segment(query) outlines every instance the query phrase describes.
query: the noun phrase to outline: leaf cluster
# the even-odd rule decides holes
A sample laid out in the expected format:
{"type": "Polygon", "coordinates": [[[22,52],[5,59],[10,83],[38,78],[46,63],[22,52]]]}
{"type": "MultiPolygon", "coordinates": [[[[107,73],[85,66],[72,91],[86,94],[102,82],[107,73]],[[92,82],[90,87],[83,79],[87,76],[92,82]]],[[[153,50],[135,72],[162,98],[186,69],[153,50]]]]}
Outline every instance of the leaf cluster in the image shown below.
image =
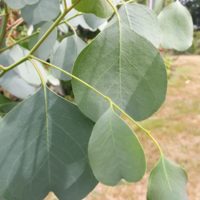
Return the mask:
{"type": "Polygon", "coordinates": [[[145,132],[157,147],[160,153],[160,159],[151,173],[149,180],[147,200],[188,200],[186,189],[187,177],[183,169],[166,158],[161,147],[149,131],[142,127],[138,121],[145,120],[154,114],[161,106],[165,100],[167,88],[167,77],[166,68],[159,49],[164,48],[182,51],[190,47],[192,43],[193,27],[191,16],[185,7],[181,5],[179,1],[172,3],[166,7],[160,4],[153,4],[153,10],[144,5],[135,3],[115,0],[69,0],[60,2],[59,0],[21,0],[17,1],[5,0],[3,7],[5,12],[1,17],[0,39],[2,43],[0,51],[0,66],[1,74],[0,83],[1,87],[22,101],[15,106],[10,100],[0,95],[0,106],[1,112],[9,112],[0,120],[0,198],[8,200],[43,199],[49,191],[53,191],[60,199],[79,200],[83,198],[100,182],[112,186],[117,185],[122,178],[128,182],[137,182],[144,176],[146,169],[146,160],[143,148],[135,132],[126,121],[124,116],[145,132]],[[22,21],[27,28],[27,35],[22,39],[13,41],[12,35],[15,25],[10,34],[6,28],[10,9],[20,10],[22,21]],[[63,85],[67,85],[70,90],[66,92],[63,85]]]}

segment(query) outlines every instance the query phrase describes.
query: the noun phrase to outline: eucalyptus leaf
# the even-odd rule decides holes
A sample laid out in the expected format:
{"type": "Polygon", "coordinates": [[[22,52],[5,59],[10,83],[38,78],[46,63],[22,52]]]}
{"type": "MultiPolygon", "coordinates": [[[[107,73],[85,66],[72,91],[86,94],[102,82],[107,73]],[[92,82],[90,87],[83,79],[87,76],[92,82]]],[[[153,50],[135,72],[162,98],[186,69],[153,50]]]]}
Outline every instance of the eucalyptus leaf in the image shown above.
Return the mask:
{"type": "Polygon", "coordinates": [[[20,9],[26,6],[27,5],[31,5],[36,3],[40,1],[38,0],[5,0],[5,1],[8,5],[10,7],[14,9],[20,9]]]}
{"type": "Polygon", "coordinates": [[[25,5],[24,0],[5,0],[5,1],[10,8],[15,9],[19,9],[23,8],[26,4],[25,5]]]}
{"type": "Polygon", "coordinates": [[[148,190],[147,199],[150,200],[188,200],[188,197],[186,189],[187,180],[187,176],[185,171],[179,166],[170,161],[165,158],[162,157],[156,166],[152,171],[149,180],[148,190]]]}
{"type": "Polygon", "coordinates": [[[193,37],[193,25],[192,18],[188,10],[178,1],[177,1],[170,4],[166,7],[164,9],[159,15],[158,18],[159,22],[162,32],[161,37],[162,35],[161,41],[161,45],[163,48],[170,49],[175,49],[179,51],[183,51],[187,49],[192,45],[193,37]]]}
{"type": "Polygon", "coordinates": [[[0,116],[4,115],[10,111],[12,108],[13,110],[13,107],[17,105],[17,103],[12,101],[1,94],[0,95],[0,116]]]}
{"type": "Polygon", "coordinates": [[[154,0],[153,9],[157,15],[158,14],[162,11],[162,10],[164,7],[165,1],[163,0],[154,0]]]}
{"type": "Polygon", "coordinates": [[[27,23],[30,24],[34,24],[34,25],[39,23],[42,22],[50,21],[56,18],[58,15],[60,11],[60,5],[59,0],[51,0],[53,1],[45,0],[40,0],[39,2],[33,5],[29,5],[24,7],[21,11],[22,16],[27,23]]]}
{"type": "Polygon", "coordinates": [[[87,24],[94,30],[96,30],[96,29],[107,21],[108,20],[97,17],[93,14],[84,14],[84,16],[83,16],[87,24]]]}
{"type": "Polygon", "coordinates": [[[90,26],[89,26],[84,18],[84,16],[77,11],[78,10],[73,9],[66,15],[65,19],[69,19],[70,19],[69,22],[73,27],[78,27],[76,26],[80,25],[84,28],[86,29],[90,29],[92,30],[90,26]],[[70,18],[74,16],[77,15],[76,17],[71,19],[70,18]]]}
{"type": "Polygon", "coordinates": [[[29,84],[19,76],[16,72],[12,70],[12,71],[7,72],[4,76],[0,78],[0,86],[2,86],[2,87],[13,95],[21,99],[24,99],[33,94],[34,94],[37,89],[37,87],[35,87],[29,84]]]}
{"type": "MultiPolygon", "coordinates": [[[[73,35],[62,40],[62,41],[56,50],[52,57],[52,63],[67,71],[71,73],[72,69],[72,68],[77,57],[81,51],[85,46],[86,45],[77,35],[73,35]]],[[[62,80],[68,80],[72,78],[68,77],[59,71],[53,69],[52,72],[55,77],[62,80]]]]}
{"type": "MultiPolygon", "coordinates": [[[[157,111],[165,99],[167,84],[167,77],[164,63],[158,51],[154,48],[152,44],[142,37],[133,31],[130,25],[129,16],[127,15],[126,6],[123,6],[119,12],[121,20],[119,22],[116,17],[110,21],[107,28],[81,52],[74,65],[73,74],[77,76],[91,85],[101,92],[109,97],[136,120],[142,120],[147,118],[157,111]]],[[[98,95],[91,90],[81,84],[77,81],[73,79],[72,84],[76,102],[83,113],[87,115],[91,119],[95,121],[108,109],[108,103],[104,102],[102,97],[98,95]]]]}
{"type": "MultiPolygon", "coordinates": [[[[78,11],[86,13],[92,13],[99,17],[106,18],[112,15],[113,11],[111,6],[110,5],[107,0],[81,0],[81,2],[75,7],[78,11]]],[[[72,0],[73,3],[77,2],[75,1],[77,0],[72,0]]]]}
{"type": "Polygon", "coordinates": [[[59,97],[48,89],[43,90],[41,89],[34,95],[17,106],[0,121],[0,144],[1,148],[0,155],[0,177],[1,183],[0,192],[0,196],[8,200],[31,200],[42,199],[47,195],[49,191],[53,191],[60,200],[80,200],[93,189],[97,182],[92,173],[88,164],[87,151],[88,141],[94,124],[82,114],[75,105],[59,97]]]}
{"type": "MultiPolygon", "coordinates": [[[[33,64],[29,61],[25,61],[17,67],[15,68],[14,69],[15,72],[28,83],[34,86],[39,86],[41,85],[41,81],[39,76],[34,68],[33,64]]],[[[9,52],[10,57],[12,58],[13,62],[9,63],[11,64],[18,61],[21,58],[27,55],[28,55],[29,51],[28,50],[23,48],[18,45],[17,45],[13,47],[9,52]]],[[[47,73],[43,66],[39,62],[35,61],[34,61],[36,65],[37,65],[40,70],[41,74],[42,74],[45,81],[46,83],[47,79],[47,73]]]]}
{"type": "Polygon", "coordinates": [[[126,14],[129,19],[129,21],[131,29],[151,42],[154,46],[158,48],[160,46],[161,38],[161,31],[159,25],[159,23],[157,17],[154,12],[147,7],[147,6],[135,3],[131,4],[125,4],[125,8],[126,14]]]}
{"type": "MultiPolygon", "coordinates": [[[[26,68],[26,64],[25,66],[19,66],[13,70],[12,70],[8,72],[2,77],[0,79],[0,86],[1,86],[9,92],[15,96],[21,99],[22,99],[26,98],[34,93],[35,93],[36,89],[38,89],[34,86],[29,84],[20,76],[21,75],[17,72],[19,68],[19,73],[21,70],[24,71],[20,68],[26,68]]],[[[16,54],[11,54],[10,52],[12,51],[6,51],[1,54],[0,55],[0,64],[4,66],[4,67],[8,66],[14,62],[13,57],[10,55],[17,56],[16,54]]],[[[28,72],[28,69],[24,69],[27,71],[25,72],[28,72]]],[[[23,73],[21,73],[24,75],[27,73],[23,73]]]]}
{"type": "Polygon", "coordinates": [[[140,180],[143,176],[145,172],[146,167],[145,156],[142,147],[137,138],[125,122],[110,108],[97,122],[94,127],[89,143],[88,151],[89,153],[89,160],[94,174],[97,179],[104,184],[113,186],[117,184],[122,178],[129,182],[135,182],[140,180]]]}
{"type": "MultiPolygon", "coordinates": [[[[55,28],[44,41],[39,48],[38,48],[36,52],[35,51],[36,56],[44,60],[47,60],[52,52],[53,52],[53,48],[51,48],[55,45],[57,38],[57,28],[55,28]]],[[[46,33],[49,28],[53,23],[54,22],[49,22],[45,23],[45,24],[41,26],[40,34],[39,35],[38,40],[42,38],[45,33],[46,33]]]]}

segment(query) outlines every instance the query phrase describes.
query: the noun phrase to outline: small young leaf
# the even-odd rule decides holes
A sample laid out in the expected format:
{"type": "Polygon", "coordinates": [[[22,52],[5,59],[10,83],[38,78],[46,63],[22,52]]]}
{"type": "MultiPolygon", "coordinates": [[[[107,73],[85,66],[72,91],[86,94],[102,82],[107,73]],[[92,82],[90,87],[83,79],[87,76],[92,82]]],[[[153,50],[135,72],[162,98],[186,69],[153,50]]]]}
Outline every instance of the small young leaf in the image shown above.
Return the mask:
{"type": "MultiPolygon", "coordinates": [[[[113,12],[112,8],[108,2],[106,1],[108,0],[81,0],[81,2],[75,7],[78,11],[86,13],[92,13],[99,17],[106,18],[110,16],[113,12]]],[[[72,0],[73,3],[77,2],[75,1],[77,0],[72,0]]]]}
{"type": "Polygon", "coordinates": [[[46,88],[46,93],[41,89],[31,97],[19,104],[0,121],[0,161],[1,165],[0,170],[0,195],[1,199],[12,200],[42,200],[50,191],[54,192],[59,199],[72,200],[79,200],[83,198],[93,189],[97,182],[92,173],[88,161],[87,150],[89,138],[94,124],[82,114],[75,105],[63,99],[46,88]]]}
{"type": "Polygon", "coordinates": [[[148,190],[147,199],[150,200],[188,200],[188,197],[186,189],[187,180],[187,176],[185,172],[181,167],[162,157],[156,166],[152,171],[149,180],[148,190]]]}
{"type": "Polygon", "coordinates": [[[188,10],[177,0],[177,1],[172,3],[169,5],[162,11],[161,12],[158,17],[159,22],[162,32],[161,46],[164,48],[171,49],[175,49],[179,51],[183,51],[187,49],[192,45],[193,35],[193,25],[192,18],[188,10]]]}
{"type": "Polygon", "coordinates": [[[29,5],[24,7],[21,11],[22,12],[22,16],[27,23],[30,24],[37,24],[41,22],[44,22],[49,21],[55,19],[58,15],[60,11],[60,5],[59,0],[50,0],[52,1],[46,0],[40,0],[39,2],[33,5],[29,5]]]}
{"type": "Polygon", "coordinates": [[[145,156],[142,147],[137,138],[125,122],[110,108],[103,116],[99,119],[94,127],[89,143],[88,151],[89,153],[89,159],[91,167],[96,178],[101,182],[107,185],[116,185],[122,178],[129,182],[135,182],[141,179],[145,172],[146,167],[145,156]]]}

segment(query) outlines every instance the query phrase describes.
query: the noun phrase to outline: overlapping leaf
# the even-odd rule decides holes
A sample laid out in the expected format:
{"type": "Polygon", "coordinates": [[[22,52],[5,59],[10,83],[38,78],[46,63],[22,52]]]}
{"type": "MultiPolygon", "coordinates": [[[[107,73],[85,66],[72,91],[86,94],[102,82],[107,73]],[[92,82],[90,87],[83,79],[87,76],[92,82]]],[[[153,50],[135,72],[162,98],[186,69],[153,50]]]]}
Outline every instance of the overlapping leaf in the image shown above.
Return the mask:
{"type": "Polygon", "coordinates": [[[161,29],[160,31],[159,23],[157,17],[153,11],[151,10],[146,6],[139,4],[129,4],[124,6],[127,8],[125,9],[127,17],[129,18],[130,28],[134,31],[148,40],[156,47],[158,48],[160,46],[161,36],[161,29]]]}
{"type": "MultiPolygon", "coordinates": [[[[47,60],[52,52],[53,52],[53,48],[51,48],[55,45],[57,38],[57,28],[55,28],[44,41],[40,46],[35,53],[37,57],[38,57],[44,60],[47,60]]],[[[41,26],[41,28],[40,33],[38,37],[38,40],[42,38],[45,33],[46,33],[49,28],[53,23],[54,22],[48,22],[41,26]]]]}
{"type": "MultiPolygon", "coordinates": [[[[75,64],[73,72],[75,75],[87,82],[109,97],[123,109],[137,120],[142,120],[153,114],[161,105],[165,99],[167,83],[167,79],[165,67],[162,59],[158,51],[145,39],[133,31],[127,9],[130,4],[127,4],[120,9],[120,24],[116,18],[111,21],[106,29],[89,45],[82,51],[75,64]]],[[[107,110],[108,106],[107,102],[103,101],[101,97],[82,85],[76,81],[72,80],[74,95],[75,93],[75,99],[80,109],[90,118],[95,121],[107,110]]]]}
{"type": "Polygon", "coordinates": [[[93,130],[89,143],[89,158],[92,169],[94,174],[99,181],[103,183],[111,186],[116,185],[122,178],[129,182],[135,182],[141,179],[145,172],[146,166],[144,153],[142,148],[137,138],[133,133],[126,123],[110,108],[97,122],[93,130]]]}
{"type": "MultiPolygon", "coordinates": [[[[28,83],[34,86],[39,86],[41,85],[41,81],[38,75],[31,62],[29,61],[25,61],[25,62],[21,64],[17,67],[12,70],[16,72],[16,73],[28,83]]],[[[7,55],[9,60],[9,64],[13,64],[13,63],[18,61],[21,58],[27,55],[29,52],[28,50],[23,48],[20,46],[17,45],[8,51],[7,55]]],[[[37,65],[40,70],[44,80],[47,81],[47,73],[46,71],[40,63],[36,61],[34,61],[37,65]]]]}
{"type": "Polygon", "coordinates": [[[192,45],[193,35],[193,25],[192,18],[188,10],[178,1],[176,1],[167,6],[159,15],[158,18],[159,22],[162,32],[161,46],[164,48],[171,49],[175,49],[179,51],[183,51],[187,49],[192,45]]]}
{"type": "Polygon", "coordinates": [[[40,0],[39,2],[33,5],[29,5],[24,7],[21,11],[22,13],[22,17],[24,18],[27,23],[32,24],[37,24],[41,22],[44,22],[49,21],[55,19],[58,15],[60,11],[60,4],[59,0],[55,0],[51,1],[47,0],[40,0]]]}
{"type": "Polygon", "coordinates": [[[9,112],[14,106],[16,106],[17,103],[12,101],[1,94],[0,95],[0,116],[2,116],[9,112]]]}
{"type": "MultiPolygon", "coordinates": [[[[27,97],[31,95],[35,92],[36,88],[35,86],[31,85],[23,79],[23,76],[27,74],[30,76],[31,75],[27,72],[30,72],[29,69],[32,69],[34,73],[31,74],[32,76],[30,80],[28,81],[34,80],[35,83],[34,74],[35,73],[34,69],[28,67],[26,67],[26,64],[23,64],[11,71],[7,72],[4,76],[0,78],[0,86],[2,87],[15,96],[22,99],[27,97]]],[[[14,62],[13,57],[9,56],[11,55],[9,51],[6,51],[0,55],[0,64],[6,67],[14,62]]],[[[19,54],[12,54],[13,56],[17,56],[19,54]]],[[[20,51],[17,52],[20,54],[20,51]]],[[[36,73],[37,79],[38,77],[36,73]]]]}
{"type": "Polygon", "coordinates": [[[27,5],[32,5],[40,1],[41,0],[5,0],[5,1],[8,5],[9,6],[14,9],[20,9],[26,6],[27,5]]]}
{"type": "MultiPolygon", "coordinates": [[[[74,35],[73,35],[62,40],[58,47],[53,54],[51,62],[57,66],[71,73],[72,69],[72,68],[77,57],[81,51],[85,46],[86,45],[78,36],[74,35]]],[[[62,80],[68,80],[72,78],[68,77],[59,71],[57,70],[52,70],[53,74],[56,77],[62,80]]]]}
{"type": "Polygon", "coordinates": [[[186,188],[187,180],[187,176],[185,172],[182,168],[175,164],[165,158],[161,158],[159,162],[156,167],[152,170],[149,180],[148,192],[147,197],[148,200],[188,200],[188,197],[186,188]]]}
{"type": "Polygon", "coordinates": [[[163,0],[154,0],[154,2],[153,7],[152,7],[156,14],[159,14],[164,7],[165,1],[163,0]]]}
{"type": "Polygon", "coordinates": [[[94,124],[89,120],[80,112],[76,106],[59,97],[46,88],[46,96],[42,89],[31,97],[23,102],[14,109],[0,121],[0,145],[1,149],[0,154],[0,183],[0,195],[1,199],[12,200],[31,200],[42,199],[47,195],[49,191],[53,191],[57,195],[60,200],[81,200],[97,183],[88,165],[87,152],[88,141],[94,124]]]}

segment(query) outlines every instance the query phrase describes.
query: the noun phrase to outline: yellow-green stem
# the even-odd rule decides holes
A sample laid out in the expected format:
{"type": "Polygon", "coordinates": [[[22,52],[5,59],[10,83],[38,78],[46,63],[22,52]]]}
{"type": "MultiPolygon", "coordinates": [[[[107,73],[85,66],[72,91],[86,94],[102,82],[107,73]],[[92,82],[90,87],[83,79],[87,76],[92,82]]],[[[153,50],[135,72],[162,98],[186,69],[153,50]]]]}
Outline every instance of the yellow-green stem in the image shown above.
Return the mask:
{"type": "Polygon", "coordinates": [[[55,27],[59,25],[60,21],[64,18],[66,14],[72,10],[81,0],[77,0],[75,3],[61,14],[52,25],[43,36],[34,46],[30,51],[28,55],[23,57],[17,62],[5,68],[1,68],[2,71],[3,69],[3,73],[0,74],[0,77],[4,75],[7,71],[11,70],[28,59],[30,55],[32,55],[41,45],[44,41],[55,28],[55,27]]]}
{"type": "Polygon", "coordinates": [[[2,53],[2,52],[7,50],[20,43],[25,41],[38,34],[40,32],[38,31],[36,32],[31,35],[27,36],[23,38],[8,46],[1,49],[0,48],[0,53],[2,53]]]}
{"type": "Polygon", "coordinates": [[[111,0],[106,0],[113,10],[116,15],[118,19],[119,22],[120,20],[120,16],[116,7],[112,2],[111,0]]]}
{"type": "Polygon", "coordinates": [[[111,98],[105,95],[95,88],[86,82],[74,75],[60,68],[59,67],[45,61],[34,56],[30,56],[30,58],[34,59],[46,65],[56,69],[78,81],[87,87],[92,90],[96,93],[101,96],[106,100],[109,102],[110,106],[116,108],[118,110],[125,116],[130,120],[138,127],[145,132],[148,137],[152,140],[157,147],[161,155],[162,156],[163,156],[163,152],[162,149],[159,144],[156,140],[151,134],[150,132],[137,122],[130,117],[127,113],[111,100],[111,98]]]}

